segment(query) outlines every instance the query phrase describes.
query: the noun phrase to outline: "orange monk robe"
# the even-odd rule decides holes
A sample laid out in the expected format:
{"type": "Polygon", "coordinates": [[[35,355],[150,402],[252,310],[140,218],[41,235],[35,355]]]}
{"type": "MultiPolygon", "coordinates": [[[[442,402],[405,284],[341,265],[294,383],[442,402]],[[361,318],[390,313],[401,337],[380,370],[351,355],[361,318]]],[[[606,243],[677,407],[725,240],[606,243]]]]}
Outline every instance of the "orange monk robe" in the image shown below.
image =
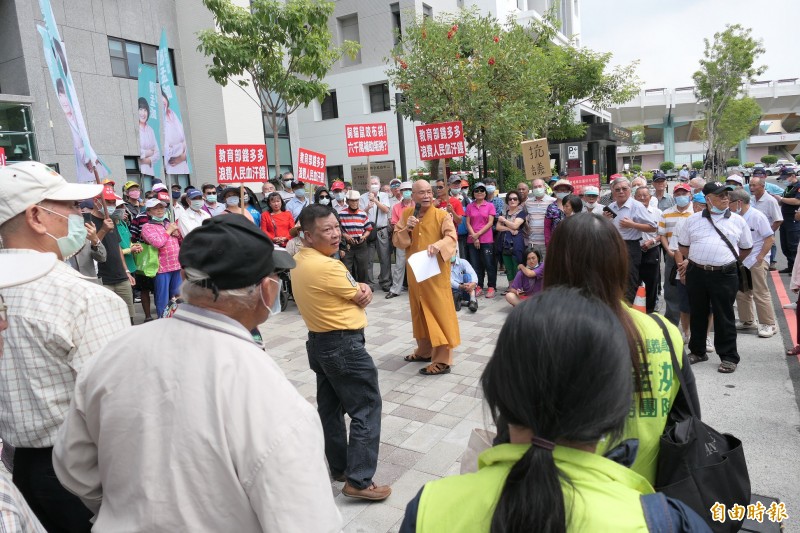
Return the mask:
{"type": "Polygon", "coordinates": [[[414,208],[410,207],[404,210],[393,234],[393,244],[398,248],[406,250],[406,258],[420,251],[427,251],[428,246],[434,244],[440,250],[436,257],[441,273],[418,284],[411,268],[407,266],[407,277],[409,288],[409,298],[413,328],[413,335],[418,344],[416,356],[432,356],[432,362],[452,365],[452,350],[460,344],[459,324],[453,301],[450,279],[451,266],[450,259],[457,251],[457,233],[451,218],[446,211],[430,207],[410,234],[406,229],[407,220],[414,212],[414,208]]]}

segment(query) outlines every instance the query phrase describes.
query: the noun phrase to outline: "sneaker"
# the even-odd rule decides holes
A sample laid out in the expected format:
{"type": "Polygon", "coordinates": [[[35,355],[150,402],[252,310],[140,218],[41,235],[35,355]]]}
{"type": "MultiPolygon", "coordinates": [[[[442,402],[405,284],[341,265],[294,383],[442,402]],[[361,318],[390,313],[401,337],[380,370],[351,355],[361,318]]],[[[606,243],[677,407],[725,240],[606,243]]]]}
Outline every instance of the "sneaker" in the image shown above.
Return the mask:
{"type": "Polygon", "coordinates": [[[134,297],[134,303],[141,303],[141,298],[139,297],[134,297]]]}
{"type": "MultiPolygon", "coordinates": [[[[756,324],[752,321],[740,322],[742,321],[737,321],[735,326],[737,330],[743,330],[752,329],[756,327],[756,324]]],[[[759,330],[760,332],[760,327],[759,330]]]]}
{"type": "Polygon", "coordinates": [[[487,289],[485,298],[491,299],[495,297],[495,289],[490,287],[490,288],[487,289]]]}
{"type": "Polygon", "coordinates": [[[482,288],[479,286],[477,286],[475,290],[475,293],[476,297],[481,296],[483,292],[482,288]]]}
{"type": "Polygon", "coordinates": [[[773,263],[775,262],[771,263],[770,263],[769,267],[769,271],[777,271],[777,263],[773,263]]]}
{"type": "Polygon", "coordinates": [[[373,501],[382,501],[389,497],[392,492],[390,486],[378,486],[374,483],[363,489],[356,488],[350,485],[348,480],[345,484],[342,490],[343,494],[348,497],[373,501]]]}
{"type": "Polygon", "coordinates": [[[706,352],[709,353],[713,353],[715,350],[711,339],[707,337],[706,342],[706,352]]]}
{"type": "Polygon", "coordinates": [[[795,309],[797,308],[797,304],[795,303],[789,303],[791,304],[786,304],[781,307],[784,309],[795,309]]]}
{"type": "Polygon", "coordinates": [[[473,313],[477,311],[478,307],[478,303],[477,300],[471,300],[469,303],[468,307],[471,313],[472,312],[473,313]]]}
{"type": "Polygon", "coordinates": [[[777,329],[776,325],[763,325],[763,324],[758,327],[758,336],[762,338],[767,338],[771,337],[777,333],[777,329]]]}

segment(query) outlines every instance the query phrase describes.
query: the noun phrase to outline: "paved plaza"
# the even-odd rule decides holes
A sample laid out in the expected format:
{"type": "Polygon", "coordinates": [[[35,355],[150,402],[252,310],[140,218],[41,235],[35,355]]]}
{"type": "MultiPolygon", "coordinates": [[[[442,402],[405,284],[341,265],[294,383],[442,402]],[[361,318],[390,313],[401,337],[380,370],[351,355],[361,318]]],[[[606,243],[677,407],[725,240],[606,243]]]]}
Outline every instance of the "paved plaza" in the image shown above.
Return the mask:
{"type": "MultiPolygon", "coordinates": [[[[387,301],[379,290],[368,309],[367,348],[377,364],[383,403],[383,414],[379,463],[375,479],[378,484],[392,484],[393,494],[384,503],[366,503],[348,498],[340,493],[344,483],[332,482],[332,490],[346,525],[344,531],[377,533],[398,531],[407,503],[427,481],[460,473],[461,458],[473,428],[493,428],[483,404],[479,381],[484,366],[491,356],[499,332],[511,308],[500,295],[493,300],[480,298],[480,309],[474,315],[464,308],[459,314],[462,343],[456,350],[451,374],[429,377],[417,374],[423,363],[406,363],[402,358],[414,349],[407,294],[387,301]]],[[[776,299],[781,333],[769,339],[759,339],[754,331],[739,334],[739,346],[742,362],[734,374],[717,373],[719,359],[712,353],[708,361],[694,366],[704,421],[719,431],[732,433],[743,441],[754,494],[776,498],[786,503],[790,519],[784,525],[786,531],[800,531],[800,416],[796,391],[800,382],[800,365],[796,359],[784,357],[784,336],[789,334],[783,311],[776,299]]],[[[315,404],[315,374],[309,369],[305,348],[307,331],[293,301],[288,309],[262,326],[268,353],[280,365],[287,377],[309,401],[315,404]]],[[[504,279],[497,282],[501,292],[507,286],[504,279]]],[[[780,277],[788,284],[788,276],[780,277]]]]}

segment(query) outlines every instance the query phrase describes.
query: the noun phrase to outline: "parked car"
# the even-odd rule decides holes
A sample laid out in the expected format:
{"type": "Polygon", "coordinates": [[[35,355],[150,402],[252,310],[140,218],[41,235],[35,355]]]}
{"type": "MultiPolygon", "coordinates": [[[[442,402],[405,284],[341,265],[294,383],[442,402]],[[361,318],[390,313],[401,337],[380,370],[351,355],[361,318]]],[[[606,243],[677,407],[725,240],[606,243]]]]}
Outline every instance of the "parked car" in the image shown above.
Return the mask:
{"type": "Polygon", "coordinates": [[[766,168],[767,175],[771,176],[774,175],[780,175],[781,171],[785,168],[796,168],[794,164],[790,160],[786,159],[779,159],[775,164],[771,166],[766,168]]]}

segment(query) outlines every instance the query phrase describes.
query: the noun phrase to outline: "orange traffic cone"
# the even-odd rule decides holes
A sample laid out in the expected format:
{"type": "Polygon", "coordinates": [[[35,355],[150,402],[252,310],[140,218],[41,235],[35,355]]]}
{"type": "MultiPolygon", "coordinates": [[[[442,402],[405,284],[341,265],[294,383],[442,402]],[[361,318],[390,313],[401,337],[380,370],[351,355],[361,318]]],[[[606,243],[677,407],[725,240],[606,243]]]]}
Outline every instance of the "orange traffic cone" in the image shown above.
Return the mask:
{"type": "Polygon", "coordinates": [[[641,283],[641,284],[637,290],[634,301],[632,307],[637,310],[646,313],[646,290],[645,283],[641,283]]]}

